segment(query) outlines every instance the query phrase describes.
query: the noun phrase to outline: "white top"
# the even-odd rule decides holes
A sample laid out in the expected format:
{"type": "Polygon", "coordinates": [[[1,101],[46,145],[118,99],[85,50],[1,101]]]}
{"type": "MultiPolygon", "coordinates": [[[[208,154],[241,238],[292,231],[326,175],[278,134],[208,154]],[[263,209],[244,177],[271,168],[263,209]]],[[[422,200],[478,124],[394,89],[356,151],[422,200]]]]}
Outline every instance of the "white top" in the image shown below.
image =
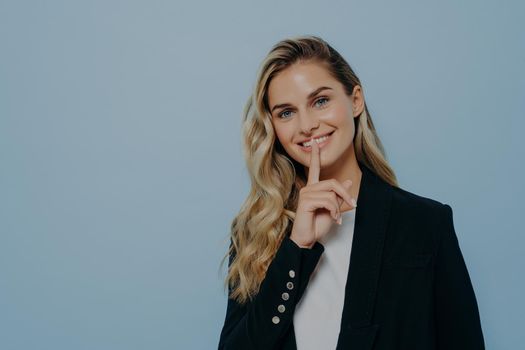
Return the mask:
{"type": "Polygon", "coordinates": [[[342,225],[334,223],[328,233],[323,237],[319,241],[325,248],[315,269],[311,275],[305,291],[296,307],[293,317],[293,321],[296,340],[298,350],[327,350],[336,349],[341,323],[342,312],[345,296],[345,289],[350,260],[350,256],[353,238],[356,208],[349,211],[342,212],[342,225]]]}

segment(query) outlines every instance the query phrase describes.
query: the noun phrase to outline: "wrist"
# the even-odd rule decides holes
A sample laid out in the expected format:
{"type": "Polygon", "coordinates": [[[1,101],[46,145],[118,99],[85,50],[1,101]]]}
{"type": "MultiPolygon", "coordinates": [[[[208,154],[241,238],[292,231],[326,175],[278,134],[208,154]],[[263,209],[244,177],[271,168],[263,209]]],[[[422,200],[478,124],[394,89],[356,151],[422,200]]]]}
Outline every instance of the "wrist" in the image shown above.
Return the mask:
{"type": "Polygon", "coordinates": [[[290,236],[290,238],[295,244],[301,248],[305,248],[310,249],[314,246],[315,242],[316,241],[310,242],[303,242],[292,236],[290,236]]]}

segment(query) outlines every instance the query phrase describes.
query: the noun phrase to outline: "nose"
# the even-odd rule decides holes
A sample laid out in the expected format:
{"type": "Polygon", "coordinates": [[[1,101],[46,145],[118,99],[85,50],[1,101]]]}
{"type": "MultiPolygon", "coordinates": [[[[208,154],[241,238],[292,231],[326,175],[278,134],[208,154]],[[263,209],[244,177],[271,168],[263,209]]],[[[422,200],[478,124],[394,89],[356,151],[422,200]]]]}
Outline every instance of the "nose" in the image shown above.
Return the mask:
{"type": "Polygon", "coordinates": [[[319,121],[317,117],[311,114],[306,113],[302,113],[299,117],[299,126],[301,133],[307,135],[311,135],[313,129],[317,129],[319,126],[319,121]]]}

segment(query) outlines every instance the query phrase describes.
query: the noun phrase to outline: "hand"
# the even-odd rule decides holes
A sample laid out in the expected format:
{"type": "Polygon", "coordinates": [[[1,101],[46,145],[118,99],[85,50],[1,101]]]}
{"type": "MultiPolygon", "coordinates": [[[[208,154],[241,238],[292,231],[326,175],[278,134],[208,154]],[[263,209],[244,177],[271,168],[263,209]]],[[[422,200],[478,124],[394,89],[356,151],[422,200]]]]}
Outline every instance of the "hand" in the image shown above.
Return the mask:
{"type": "Polygon", "coordinates": [[[334,221],[338,221],[341,225],[341,217],[340,208],[343,202],[347,202],[352,207],[356,207],[355,199],[352,199],[348,191],[353,182],[349,179],[341,183],[335,179],[331,179],[319,181],[320,167],[320,150],[316,141],[312,140],[311,157],[307,184],[300,190],[296,214],[290,237],[297,245],[303,248],[311,248],[315,243],[319,239],[328,233],[334,221]]]}

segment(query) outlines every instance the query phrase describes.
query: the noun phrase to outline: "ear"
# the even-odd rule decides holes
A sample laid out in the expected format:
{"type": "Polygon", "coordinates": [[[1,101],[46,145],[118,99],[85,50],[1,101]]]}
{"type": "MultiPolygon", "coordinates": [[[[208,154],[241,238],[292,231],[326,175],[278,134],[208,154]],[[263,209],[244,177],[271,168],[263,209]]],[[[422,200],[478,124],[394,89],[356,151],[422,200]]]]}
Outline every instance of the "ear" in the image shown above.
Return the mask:
{"type": "Polygon", "coordinates": [[[350,98],[352,103],[353,113],[353,117],[355,118],[361,114],[363,112],[364,108],[364,98],[361,86],[357,85],[355,86],[354,87],[353,92],[350,98]]]}

